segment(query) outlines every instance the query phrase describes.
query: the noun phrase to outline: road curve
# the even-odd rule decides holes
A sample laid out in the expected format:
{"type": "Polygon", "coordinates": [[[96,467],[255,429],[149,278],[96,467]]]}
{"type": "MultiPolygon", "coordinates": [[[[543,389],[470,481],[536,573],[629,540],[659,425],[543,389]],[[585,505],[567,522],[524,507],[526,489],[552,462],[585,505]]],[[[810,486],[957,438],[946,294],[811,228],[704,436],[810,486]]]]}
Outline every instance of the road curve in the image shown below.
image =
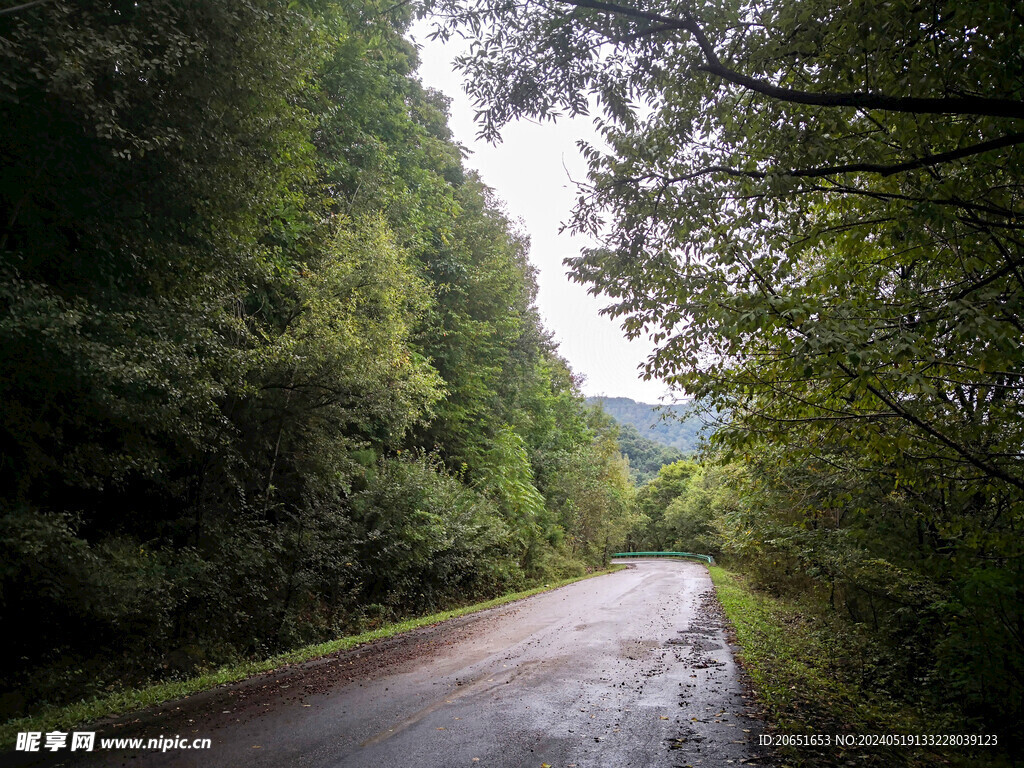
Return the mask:
{"type": "Polygon", "coordinates": [[[746,713],[749,701],[741,683],[705,566],[690,562],[650,560],[631,562],[626,570],[577,583],[541,595],[225,687],[99,727],[100,736],[174,736],[211,738],[212,749],[156,752],[55,753],[41,758],[51,765],[197,766],[216,768],[302,766],[332,768],[433,767],[504,768],[591,768],[756,765],[760,722],[746,713]]]}

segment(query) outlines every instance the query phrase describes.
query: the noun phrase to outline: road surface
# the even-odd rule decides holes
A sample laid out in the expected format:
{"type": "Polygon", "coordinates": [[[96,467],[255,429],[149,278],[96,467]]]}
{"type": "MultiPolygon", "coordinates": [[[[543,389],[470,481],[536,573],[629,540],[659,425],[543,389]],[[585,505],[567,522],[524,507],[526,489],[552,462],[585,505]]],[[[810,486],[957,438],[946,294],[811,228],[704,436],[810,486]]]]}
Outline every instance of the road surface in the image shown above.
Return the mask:
{"type": "Polygon", "coordinates": [[[733,658],[705,566],[690,562],[640,559],[621,572],[579,582],[548,593],[208,692],[147,712],[97,726],[98,736],[210,738],[210,750],[120,751],[38,754],[47,765],[199,766],[217,768],[302,766],[330,768],[524,768],[590,768],[758,765],[759,720],[748,715],[749,700],[733,658]]]}

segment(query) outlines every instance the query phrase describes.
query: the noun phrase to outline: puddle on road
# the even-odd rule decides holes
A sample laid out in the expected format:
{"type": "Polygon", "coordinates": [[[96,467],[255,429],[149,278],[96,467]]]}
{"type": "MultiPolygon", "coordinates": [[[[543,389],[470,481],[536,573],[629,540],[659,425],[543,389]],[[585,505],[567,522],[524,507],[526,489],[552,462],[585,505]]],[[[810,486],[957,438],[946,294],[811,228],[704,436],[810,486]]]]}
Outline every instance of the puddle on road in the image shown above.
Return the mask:
{"type": "Polygon", "coordinates": [[[644,640],[630,639],[620,641],[619,648],[620,655],[629,660],[640,660],[646,657],[655,649],[662,646],[657,640],[644,640]]]}

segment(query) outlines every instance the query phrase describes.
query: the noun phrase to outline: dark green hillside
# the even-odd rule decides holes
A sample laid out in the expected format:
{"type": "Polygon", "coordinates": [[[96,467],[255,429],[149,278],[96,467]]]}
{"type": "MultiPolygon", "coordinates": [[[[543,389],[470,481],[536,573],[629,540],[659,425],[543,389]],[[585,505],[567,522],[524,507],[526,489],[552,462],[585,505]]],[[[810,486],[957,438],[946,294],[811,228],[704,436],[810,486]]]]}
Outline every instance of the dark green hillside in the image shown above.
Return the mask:
{"type": "Polygon", "coordinates": [[[639,486],[651,481],[663,466],[684,459],[684,453],[675,447],[669,446],[644,436],[632,424],[616,422],[618,426],[618,443],[620,450],[628,459],[631,479],[639,486]]]}
{"type": "Polygon", "coordinates": [[[587,397],[586,403],[591,406],[600,404],[604,411],[621,424],[633,426],[643,437],[675,448],[685,453],[695,451],[698,447],[700,432],[704,425],[700,417],[694,414],[689,405],[676,405],[658,406],[639,402],[623,397],[598,397],[587,397]]]}

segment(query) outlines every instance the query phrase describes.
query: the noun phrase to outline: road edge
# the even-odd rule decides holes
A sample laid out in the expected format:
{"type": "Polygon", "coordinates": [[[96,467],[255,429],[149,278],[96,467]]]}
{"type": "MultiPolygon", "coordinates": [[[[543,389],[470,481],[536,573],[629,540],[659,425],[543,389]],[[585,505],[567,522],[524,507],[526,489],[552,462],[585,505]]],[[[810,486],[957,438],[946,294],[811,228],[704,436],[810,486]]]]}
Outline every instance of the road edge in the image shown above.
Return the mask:
{"type": "Polygon", "coordinates": [[[17,733],[28,731],[44,732],[62,728],[66,730],[73,727],[142,710],[176,701],[226,685],[241,683],[251,678],[295,664],[311,661],[350,649],[519,601],[588,579],[610,574],[627,568],[626,564],[612,564],[609,568],[503,595],[479,603],[388,624],[373,630],[291,650],[263,660],[242,662],[185,680],[159,683],[141,688],[123,689],[104,696],[49,709],[31,716],[10,720],[0,726],[0,750],[14,748],[17,733]]]}

